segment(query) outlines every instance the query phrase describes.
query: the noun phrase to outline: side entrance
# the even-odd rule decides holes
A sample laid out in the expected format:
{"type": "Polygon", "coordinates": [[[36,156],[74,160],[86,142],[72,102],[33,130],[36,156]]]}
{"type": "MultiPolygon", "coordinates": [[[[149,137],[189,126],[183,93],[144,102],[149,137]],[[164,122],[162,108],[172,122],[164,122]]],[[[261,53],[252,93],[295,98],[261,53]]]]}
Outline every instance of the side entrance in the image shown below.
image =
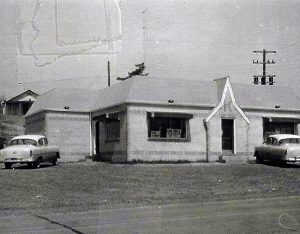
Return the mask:
{"type": "Polygon", "coordinates": [[[220,120],[223,122],[221,123],[222,129],[222,154],[225,155],[230,155],[234,154],[234,120],[232,119],[224,119],[220,120]]]}

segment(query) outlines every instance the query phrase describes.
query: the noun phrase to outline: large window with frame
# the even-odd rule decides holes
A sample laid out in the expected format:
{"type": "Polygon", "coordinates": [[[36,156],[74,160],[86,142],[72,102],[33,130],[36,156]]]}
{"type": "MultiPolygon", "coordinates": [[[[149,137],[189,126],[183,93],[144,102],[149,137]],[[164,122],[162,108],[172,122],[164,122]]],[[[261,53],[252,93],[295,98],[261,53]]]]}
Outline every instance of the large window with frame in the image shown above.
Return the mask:
{"type": "Polygon", "coordinates": [[[176,140],[187,139],[187,131],[188,119],[186,118],[175,116],[176,117],[168,116],[161,116],[159,115],[155,117],[149,117],[148,120],[148,138],[151,139],[165,139],[176,140]]]}
{"type": "Polygon", "coordinates": [[[297,125],[299,122],[300,121],[296,119],[282,118],[263,118],[263,134],[264,140],[269,136],[275,134],[298,134],[297,129],[297,125]]]}
{"type": "Polygon", "coordinates": [[[110,118],[106,119],[106,140],[109,141],[119,141],[120,139],[120,120],[117,118],[110,118]]]}

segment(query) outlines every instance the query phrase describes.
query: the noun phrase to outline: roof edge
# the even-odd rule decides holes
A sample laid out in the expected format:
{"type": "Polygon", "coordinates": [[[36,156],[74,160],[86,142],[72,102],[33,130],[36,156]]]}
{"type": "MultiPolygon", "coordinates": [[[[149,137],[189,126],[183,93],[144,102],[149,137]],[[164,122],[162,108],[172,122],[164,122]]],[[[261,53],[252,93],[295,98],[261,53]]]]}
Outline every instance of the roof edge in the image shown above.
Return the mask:
{"type": "Polygon", "coordinates": [[[179,104],[181,103],[176,104],[172,104],[164,103],[166,104],[159,102],[150,102],[128,101],[124,101],[126,102],[122,102],[109,106],[107,106],[103,108],[99,108],[91,110],[90,112],[96,112],[96,111],[109,109],[120,106],[126,104],[124,105],[137,104],[142,105],[142,104],[146,105],[165,106],[172,107],[176,107],[180,106],[185,107],[209,108],[214,108],[215,106],[216,105],[208,104],[198,104],[200,105],[194,104],[179,104]]]}
{"type": "Polygon", "coordinates": [[[4,101],[7,102],[8,102],[17,97],[22,95],[23,94],[27,92],[31,92],[37,95],[38,96],[39,96],[41,95],[35,92],[30,89],[29,89],[27,90],[26,90],[12,97],[10,97],[4,101]]]}
{"type": "Polygon", "coordinates": [[[240,108],[244,110],[245,111],[249,111],[247,110],[253,111],[257,110],[266,111],[277,111],[292,112],[300,112],[300,109],[295,109],[279,108],[274,108],[262,107],[258,107],[250,106],[248,107],[242,107],[240,108]]]}
{"type": "Polygon", "coordinates": [[[89,113],[93,112],[91,110],[87,110],[83,111],[84,110],[79,110],[73,109],[75,110],[70,110],[54,109],[41,109],[43,110],[39,110],[35,112],[28,114],[30,115],[25,115],[25,118],[27,118],[40,113],[41,112],[56,112],[71,113],[89,113]]]}

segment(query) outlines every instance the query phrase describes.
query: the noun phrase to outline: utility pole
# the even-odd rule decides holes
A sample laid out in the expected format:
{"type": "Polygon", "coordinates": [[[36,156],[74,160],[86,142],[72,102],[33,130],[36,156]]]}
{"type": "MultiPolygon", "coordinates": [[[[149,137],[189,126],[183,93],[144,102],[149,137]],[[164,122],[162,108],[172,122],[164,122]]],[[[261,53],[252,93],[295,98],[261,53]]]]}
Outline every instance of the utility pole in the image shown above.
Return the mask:
{"type": "Polygon", "coordinates": [[[252,83],[257,84],[265,85],[268,83],[269,85],[273,85],[274,83],[274,77],[277,75],[267,75],[266,72],[266,64],[275,64],[275,62],[274,60],[270,61],[271,60],[266,60],[266,54],[271,53],[277,54],[276,53],[276,51],[268,51],[264,49],[261,51],[253,51],[253,53],[262,53],[263,57],[263,61],[261,62],[257,60],[253,60],[253,64],[262,64],[263,66],[263,74],[261,75],[254,75],[254,82],[252,83]],[[260,77],[260,82],[259,80],[260,77]],[[268,77],[268,82],[267,80],[268,77]]]}
{"type": "Polygon", "coordinates": [[[108,86],[110,86],[110,61],[107,62],[108,76],[108,86]]]}
{"type": "Polygon", "coordinates": [[[145,14],[148,10],[149,9],[145,9],[142,11],[143,17],[143,28],[142,26],[143,32],[143,62],[145,65],[146,61],[146,38],[147,40],[146,35],[147,37],[146,32],[147,27],[146,24],[146,20],[145,16],[146,18],[145,14]]]}

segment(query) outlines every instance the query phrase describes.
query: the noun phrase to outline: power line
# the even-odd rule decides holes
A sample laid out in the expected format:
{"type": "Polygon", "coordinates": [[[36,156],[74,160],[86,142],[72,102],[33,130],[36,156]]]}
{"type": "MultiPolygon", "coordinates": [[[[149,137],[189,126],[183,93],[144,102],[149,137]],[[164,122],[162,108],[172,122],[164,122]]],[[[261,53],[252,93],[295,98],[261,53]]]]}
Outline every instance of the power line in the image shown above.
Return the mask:
{"type": "Polygon", "coordinates": [[[261,51],[253,51],[253,53],[260,53],[263,55],[263,59],[262,62],[261,62],[257,60],[253,60],[253,64],[262,64],[263,66],[263,74],[261,75],[254,75],[254,82],[252,83],[257,84],[265,85],[268,83],[269,85],[273,85],[274,83],[274,77],[277,75],[266,75],[266,64],[275,64],[275,62],[274,60],[270,61],[271,60],[266,60],[266,54],[271,53],[276,53],[276,51],[267,51],[264,49],[261,51]],[[266,80],[268,77],[268,81],[266,80]],[[260,82],[259,80],[260,77],[260,82]]]}

